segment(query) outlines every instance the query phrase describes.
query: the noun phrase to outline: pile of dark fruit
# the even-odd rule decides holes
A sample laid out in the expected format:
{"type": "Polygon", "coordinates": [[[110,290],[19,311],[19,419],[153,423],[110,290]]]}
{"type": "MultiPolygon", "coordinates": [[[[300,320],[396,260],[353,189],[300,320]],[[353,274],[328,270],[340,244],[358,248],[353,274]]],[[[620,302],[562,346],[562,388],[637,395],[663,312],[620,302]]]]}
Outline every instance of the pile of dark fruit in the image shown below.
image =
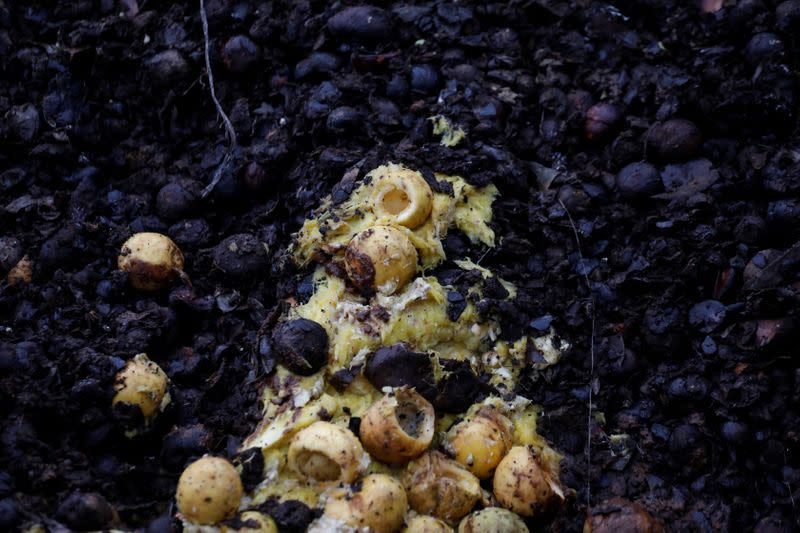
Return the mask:
{"type": "MultiPolygon", "coordinates": [[[[589,512],[596,531],[651,526],[650,514],[677,531],[791,531],[798,526],[800,429],[797,337],[800,303],[800,88],[800,0],[676,0],[381,3],[379,7],[312,0],[206,0],[217,95],[238,136],[231,148],[209,95],[199,3],[152,0],[77,0],[66,2],[0,0],[0,275],[0,530],[34,524],[79,530],[119,527],[166,531],[176,527],[173,502],[178,476],[188,463],[206,453],[233,458],[260,418],[259,391],[275,362],[257,333],[281,300],[308,298],[311,280],[285,260],[292,234],[327,193],[347,195],[355,180],[385,161],[462,176],[473,185],[496,184],[501,194],[494,207],[498,247],[483,250],[453,231],[444,243],[453,256],[471,255],[520,289],[514,304],[503,310],[508,333],[518,336],[554,327],[574,345],[559,364],[528,378],[521,392],[545,408],[538,430],[564,454],[562,481],[577,493],[540,528],[579,532],[589,512]],[[142,351],[171,379],[171,404],[145,431],[125,435],[132,418],[112,407],[115,374],[142,351]],[[157,292],[137,291],[116,264],[120,245],[138,231],[170,235],[185,255],[184,278],[157,292]],[[452,148],[441,145],[429,118],[438,114],[465,130],[466,139],[452,148]],[[221,179],[207,195],[203,191],[219,168],[221,179]]],[[[315,514],[307,507],[286,505],[267,510],[284,530],[302,528],[315,514]]]]}

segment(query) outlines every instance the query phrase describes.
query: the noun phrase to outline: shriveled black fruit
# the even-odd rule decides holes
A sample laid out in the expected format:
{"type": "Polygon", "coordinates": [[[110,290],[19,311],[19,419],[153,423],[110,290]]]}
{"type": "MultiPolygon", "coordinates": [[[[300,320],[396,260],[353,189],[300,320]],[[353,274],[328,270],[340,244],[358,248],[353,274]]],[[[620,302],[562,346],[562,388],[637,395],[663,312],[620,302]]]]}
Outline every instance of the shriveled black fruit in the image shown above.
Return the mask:
{"type": "Polygon", "coordinates": [[[609,103],[601,102],[590,107],[587,111],[585,125],[585,134],[588,140],[598,142],[603,141],[613,137],[617,131],[622,117],[622,113],[618,107],[609,103]]]}
{"type": "Polygon", "coordinates": [[[179,82],[185,78],[190,72],[190,67],[188,63],[180,52],[176,50],[167,50],[157,54],[145,61],[145,67],[149,70],[151,77],[155,83],[165,86],[179,82]]]}
{"type": "Polygon", "coordinates": [[[284,531],[288,533],[300,533],[306,531],[307,527],[316,516],[313,510],[303,503],[297,500],[288,500],[277,504],[277,500],[269,499],[259,508],[264,512],[270,515],[274,520],[280,531],[284,531]]]}
{"type": "Polygon", "coordinates": [[[241,479],[245,490],[252,491],[257,485],[263,481],[264,477],[264,457],[261,449],[256,447],[244,450],[239,456],[236,462],[241,466],[241,479]]]}
{"type": "Polygon", "coordinates": [[[161,452],[161,461],[165,468],[176,472],[180,471],[192,460],[200,457],[209,450],[211,434],[201,423],[189,426],[176,427],[164,437],[161,452]]]}
{"type": "Polygon", "coordinates": [[[75,492],[66,499],[58,508],[55,518],[76,530],[82,531],[104,529],[114,518],[114,511],[110,504],[100,494],[75,492]]]}
{"type": "Polygon", "coordinates": [[[636,162],[628,165],[621,170],[616,178],[616,184],[621,197],[628,199],[644,199],[663,190],[663,184],[658,170],[651,164],[644,162],[636,162]]]}
{"type": "Polygon", "coordinates": [[[266,270],[267,266],[267,252],[265,246],[256,236],[249,234],[236,234],[228,237],[219,243],[214,250],[214,264],[228,275],[244,277],[255,275],[266,270]]]}
{"type": "Polygon", "coordinates": [[[291,371],[301,375],[311,375],[321,369],[327,362],[328,338],[327,333],[321,325],[308,319],[300,318],[281,323],[273,330],[272,347],[279,361],[291,371]]]}
{"type": "Polygon", "coordinates": [[[355,6],[346,8],[332,16],[328,21],[327,25],[328,29],[333,36],[342,40],[351,40],[361,42],[371,42],[386,39],[391,30],[391,18],[385,10],[374,6],[355,6]]]}
{"type": "Polygon", "coordinates": [[[436,396],[436,388],[430,356],[426,354],[412,351],[406,344],[401,343],[386,347],[380,348],[369,357],[364,372],[365,377],[377,388],[407,386],[412,387],[422,396],[431,402],[436,396]]]}
{"type": "Polygon", "coordinates": [[[157,195],[156,202],[156,207],[159,215],[162,219],[173,221],[190,215],[197,207],[199,203],[200,184],[194,180],[183,180],[183,181],[170,183],[161,188],[157,195]]]}
{"type": "Polygon", "coordinates": [[[773,61],[780,60],[784,54],[785,49],[782,41],[775,33],[763,32],[754,35],[748,43],[744,52],[746,61],[752,65],[773,61]]]}
{"type": "Polygon", "coordinates": [[[635,531],[645,533],[659,533],[664,531],[663,526],[639,504],[620,498],[613,498],[597,505],[590,510],[583,530],[599,533],[609,533],[621,531],[635,531]]]}
{"type": "Polygon", "coordinates": [[[223,47],[222,52],[223,61],[228,70],[234,73],[243,73],[254,67],[258,62],[260,55],[259,47],[250,39],[246,36],[242,35],[238,35],[230,38],[223,47]]]}
{"type": "Polygon", "coordinates": [[[464,412],[470,405],[481,400],[491,392],[492,388],[481,380],[472,370],[468,362],[449,359],[439,359],[446,374],[439,380],[435,397],[430,401],[436,409],[451,413],[457,413],[464,412]]]}
{"type": "Polygon", "coordinates": [[[646,134],[647,153],[659,160],[667,162],[680,162],[688,160],[697,155],[702,143],[702,134],[695,124],[687,119],[669,119],[662,123],[655,124],[646,134]]]}

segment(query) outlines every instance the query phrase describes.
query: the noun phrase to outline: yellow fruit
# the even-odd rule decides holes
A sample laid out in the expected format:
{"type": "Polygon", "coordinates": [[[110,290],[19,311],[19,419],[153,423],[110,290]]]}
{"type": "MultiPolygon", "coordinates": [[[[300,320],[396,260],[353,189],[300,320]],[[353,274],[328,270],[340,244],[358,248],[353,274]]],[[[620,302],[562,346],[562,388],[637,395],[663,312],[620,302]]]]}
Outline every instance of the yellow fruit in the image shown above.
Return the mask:
{"type": "Polygon", "coordinates": [[[118,259],[118,268],[128,273],[130,283],[135,288],[141,290],[156,290],[166,287],[170,281],[180,276],[184,267],[184,258],[179,248],[172,240],[165,236],[157,233],[144,232],[135,234],[128,239],[123,245],[118,259]]]}
{"type": "Polygon", "coordinates": [[[513,424],[507,417],[492,408],[483,408],[477,412],[475,416],[456,425],[448,433],[448,440],[456,460],[467,468],[480,479],[490,478],[499,463],[510,449],[512,445],[513,424]]]}
{"type": "Polygon", "coordinates": [[[373,189],[371,200],[373,212],[380,218],[386,218],[400,225],[413,229],[424,223],[428,218],[432,210],[433,196],[431,188],[420,173],[392,163],[376,168],[367,175],[373,179],[373,189]]]}
{"type": "Polygon", "coordinates": [[[481,497],[480,481],[460,464],[448,458],[444,454],[435,451],[427,453],[408,464],[403,480],[411,507],[420,514],[432,515],[449,523],[454,523],[468,513],[481,497]]]}
{"type": "Polygon", "coordinates": [[[120,403],[138,407],[146,420],[150,418],[160,410],[167,394],[169,382],[168,377],[158,365],[142,353],[137,355],[126,363],[125,367],[117,373],[114,386],[116,393],[112,401],[113,406],[120,403]]]}
{"type": "Polygon", "coordinates": [[[440,519],[431,516],[419,515],[407,521],[406,527],[403,529],[403,533],[453,533],[453,529],[440,519]]]}
{"type": "Polygon", "coordinates": [[[186,468],[179,479],[176,496],[178,508],[185,519],[191,522],[203,525],[213,524],[234,516],[240,504],[243,493],[243,489],[239,474],[231,463],[224,458],[204,456],[191,464],[186,468]]]}
{"type": "Polygon", "coordinates": [[[345,250],[345,264],[348,275],[354,285],[362,289],[373,289],[385,294],[392,294],[406,284],[417,273],[417,251],[407,236],[401,230],[388,226],[377,225],[361,232],[352,239],[345,250]]]}
{"type": "Polygon", "coordinates": [[[564,500],[564,494],[556,475],[548,471],[540,461],[531,447],[523,446],[514,446],[500,463],[495,471],[493,482],[494,495],[502,506],[522,516],[534,516],[547,511],[564,500]]]}
{"type": "Polygon", "coordinates": [[[329,499],[324,510],[325,515],[335,518],[349,525],[357,527],[367,527],[371,531],[377,533],[395,533],[402,527],[404,517],[408,506],[407,497],[402,485],[392,477],[384,474],[373,474],[364,478],[360,485],[360,489],[350,494],[339,493],[329,499]]]}
{"type": "Polygon", "coordinates": [[[366,450],[375,458],[382,462],[390,464],[400,464],[405,463],[423,453],[431,443],[434,433],[435,414],[432,405],[425,399],[411,388],[398,388],[373,404],[363,415],[360,426],[360,438],[366,450]]]}
{"type": "Polygon", "coordinates": [[[355,480],[361,472],[365,453],[359,441],[351,431],[328,422],[318,421],[303,429],[296,434],[290,443],[288,451],[288,464],[290,468],[303,478],[319,481],[338,481],[351,482],[355,480]]]}

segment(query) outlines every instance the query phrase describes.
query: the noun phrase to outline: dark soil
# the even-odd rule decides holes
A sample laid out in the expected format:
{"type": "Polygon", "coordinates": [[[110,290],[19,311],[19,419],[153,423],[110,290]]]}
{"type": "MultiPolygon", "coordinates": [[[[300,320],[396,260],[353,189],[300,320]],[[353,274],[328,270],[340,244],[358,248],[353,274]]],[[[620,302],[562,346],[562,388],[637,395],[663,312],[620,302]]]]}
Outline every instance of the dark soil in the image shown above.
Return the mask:
{"type": "MultiPolygon", "coordinates": [[[[33,281],[0,287],[0,531],[35,522],[79,530],[115,525],[169,531],[176,479],[187,462],[208,451],[235,458],[238,446],[259,420],[259,388],[275,360],[257,333],[280,299],[308,297],[309,281],[284,261],[290,236],[326,193],[342,199],[357,178],[388,159],[423,169],[461,174],[475,184],[495,183],[502,192],[494,213],[499,245],[493,250],[471,250],[462,235],[447,236],[450,256],[470,254],[520,287],[516,304],[502,308],[509,336],[553,326],[575,346],[559,364],[526,380],[523,392],[545,408],[540,431],[565,455],[562,477],[576,494],[543,528],[579,532],[588,508],[617,496],[634,500],[674,531],[790,531],[799,526],[795,503],[800,497],[800,380],[797,326],[800,316],[800,91],[800,4],[799,0],[624,1],[553,0],[399,3],[341,13],[345,4],[312,0],[207,0],[217,94],[237,133],[238,143],[211,194],[202,195],[229,147],[209,94],[198,2],[151,0],[0,1],[0,267],[3,277],[26,254],[33,263],[33,281]],[[142,351],[158,362],[172,379],[172,407],[147,434],[129,441],[111,407],[113,376],[126,360],[142,351]],[[134,291],[116,269],[116,254],[127,236],[144,229],[168,234],[183,248],[190,282],[153,295],[134,291]],[[440,145],[427,118],[438,113],[464,128],[468,140],[451,150],[440,145]]],[[[286,527],[309,510],[285,505],[272,511],[286,527]]]]}

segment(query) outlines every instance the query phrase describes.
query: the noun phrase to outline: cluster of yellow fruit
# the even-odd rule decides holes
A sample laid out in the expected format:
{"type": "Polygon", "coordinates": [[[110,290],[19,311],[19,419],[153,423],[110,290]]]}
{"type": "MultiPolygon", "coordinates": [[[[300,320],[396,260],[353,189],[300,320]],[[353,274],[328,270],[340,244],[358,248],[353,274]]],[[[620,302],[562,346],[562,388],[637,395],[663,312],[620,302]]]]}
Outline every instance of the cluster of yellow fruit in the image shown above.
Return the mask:
{"type": "MultiPolygon", "coordinates": [[[[514,434],[536,431],[520,427],[529,419],[514,418],[491,402],[473,406],[460,420],[438,416],[431,402],[414,389],[406,386],[384,389],[382,395],[361,379],[362,392],[348,391],[351,396],[370,399],[357,413],[346,409],[349,416],[360,418],[357,434],[337,420],[311,419],[300,427],[274,427],[275,431],[289,437],[285,444],[280,436],[275,447],[286,470],[281,479],[317,487],[323,514],[308,531],[447,532],[457,526],[459,532],[528,532],[522,518],[546,513],[565,498],[551,457],[544,461],[537,448],[514,434]],[[483,480],[491,480],[491,492],[481,487],[483,480]]],[[[368,306],[400,293],[419,272],[444,260],[441,240],[450,225],[456,225],[477,242],[492,245],[495,237],[488,225],[495,188],[479,191],[457,177],[444,177],[457,194],[435,194],[421,173],[391,163],[374,170],[335,217],[324,214],[307,221],[299,234],[294,252],[300,266],[318,252],[343,262],[351,288],[363,294],[368,306]]],[[[186,524],[217,525],[251,505],[243,505],[243,488],[237,469],[225,459],[206,456],[189,465],[180,478],[176,498],[180,513],[186,524]]],[[[183,257],[175,244],[162,234],[136,234],[124,244],[118,267],[128,272],[131,285],[142,290],[157,290],[182,274],[183,257]]],[[[142,353],[119,372],[115,402],[138,406],[147,422],[169,401],[167,375],[142,353]]],[[[238,531],[277,531],[272,518],[252,510],[239,515],[238,531]]],[[[473,322],[453,325],[488,336],[488,330],[473,322]]],[[[386,312],[404,313],[409,321],[415,308],[398,305],[386,312]]],[[[325,325],[329,334],[342,325],[330,321],[325,325]]],[[[344,365],[352,358],[347,349],[341,350],[344,365]]],[[[417,306],[416,313],[430,312],[431,307],[417,306]]],[[[402,296],[398,299],[410,302],[416,298],[402,296]]],[[[233,530],[222,523],[220,531],[233,530]]]]}

